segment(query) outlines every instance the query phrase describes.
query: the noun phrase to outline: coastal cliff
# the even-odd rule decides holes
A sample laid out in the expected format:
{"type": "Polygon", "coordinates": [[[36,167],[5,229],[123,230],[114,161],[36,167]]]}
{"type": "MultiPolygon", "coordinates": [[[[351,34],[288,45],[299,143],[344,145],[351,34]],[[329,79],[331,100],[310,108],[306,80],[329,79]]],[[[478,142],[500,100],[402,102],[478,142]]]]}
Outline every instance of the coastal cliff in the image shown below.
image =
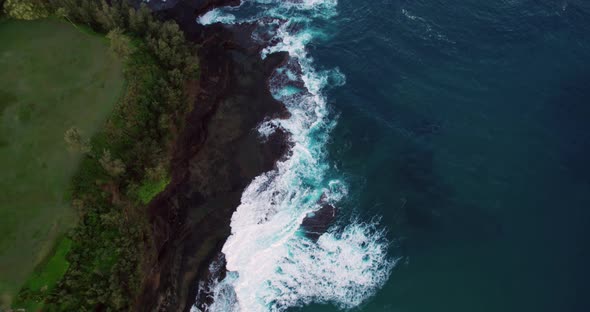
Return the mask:
{"type": "Polygon", "coordinates": [[[271,54],[263,61],[259,55],[260,47],[250,40],[250,31],[247,26],[231,27],[216,25],[205,27],[195,23],[196,17],[213,8],[219,6],[239,4],[239,1],[170,1],[163,3],[152,1],[149,6],[162,18],[176,20],[188,39],[200,45],[200,61],[201,73],[200,82],[191,86],[194,108],[188,116],[185,127],[176,144],[172,164],[172,180],[166,190],[153,200],[149,207],[153,244],[148,251],[143,290],[136,304],[136,311],[188,311],[194,302],[198,289],[198,281],[203,279],[211,261],[220,251],[230,232],[230,221],[235,208],[239,205],[242,191],[257,175],[272,169],[278,159],[286,152],[288,145],[284,132],[278,131],[266,139],[261,139],[255,128],[267,118],[287,117],[288,113],[280,102],[273,99],[267,87],[268,79],[273,69],[286,61],[287,53],[271,54]]]}

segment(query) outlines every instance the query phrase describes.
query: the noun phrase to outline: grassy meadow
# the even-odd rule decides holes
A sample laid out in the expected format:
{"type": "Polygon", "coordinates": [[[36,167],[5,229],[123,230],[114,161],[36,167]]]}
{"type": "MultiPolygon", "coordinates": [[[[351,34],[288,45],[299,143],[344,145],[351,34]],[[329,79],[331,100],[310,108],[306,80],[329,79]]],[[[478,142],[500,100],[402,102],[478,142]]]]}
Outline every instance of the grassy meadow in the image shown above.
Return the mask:
{"type": "Polygon", "coordinates": [[[40,289],[50,288],[63,274],[68,266],[64,255],[70,247],[69,239],[62,237],[66,230],[76,222],[76,213],[71,207],[68,192],[72,177],[80,162],[81,154],[68,151],[64,138],[64,132],[73,126],[79,128],[85,138],[89,138],[100,129],[122,93],[124,82],[121,62],[110,52],[107,39],[80,29],[66,22],[52,19],[32,21],[0,20],[0,113],[0,308],[8,303],[24,284],[40,289]],[[35,273],[35,268],[40,266],[52,268],[35,273]]]}

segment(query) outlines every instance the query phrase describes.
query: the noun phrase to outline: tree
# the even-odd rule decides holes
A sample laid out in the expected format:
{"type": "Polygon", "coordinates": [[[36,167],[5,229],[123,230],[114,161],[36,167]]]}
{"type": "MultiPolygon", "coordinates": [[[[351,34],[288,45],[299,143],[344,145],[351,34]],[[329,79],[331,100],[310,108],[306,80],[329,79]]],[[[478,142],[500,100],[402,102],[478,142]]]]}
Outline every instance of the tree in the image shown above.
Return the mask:
{"type": "Polygon", "coordinates": [[[11,17],[17,19],[32,20],[47,17],[49,12],[42,1],[38,0],[5,0],[3,7],[6,13],[11,17]]]}
{"type": "Polygon", "coordinates": [[[64,7],[60,7],[55,11],[55,15],[59,18],[61,18],[65,19],[76,28],[78,28],[78,27],[69,17],[69,11],[64,7]]]}
{"type": "Polygon", "coordinates": [[[128,57],[132,52],[132,48],[130,40],[123,32],[120,28],[116,28],[107,33],[107,37],[110,41],[111,50],[118,56],[122,58],[128,57]]]}
{"type": "Polygon", "coordinates": [[[66,131],[64,135],[64,139],[67,145],[69,150],[75,152],[86,153],[90,152],[91,148],[89,140],[83,138],[78,128],[76,127],[72,127],[66,131]]]}
{"type": "Polygon", "coordinates": [[[103,168],[109,175],[113,177],[117,177],[121,175],[125,172],[126,168],[125,164],[119,159],[113,159],[111,155],[110,150],[103,150],[103,154],[99,160],[99,162],[103,168]]]}
{"type": "Polygon", "coordinates": [[[109,5],[106,1],[102,0],[100,5],[98,7],[95,14],[96,20],[101,26],[104,30],[109,31],[118,27],[115,20],[115,17],[112,11],[114,8],[109,5]]]}
{"type": "Polygon", "coordinates": [[[92,26],[96,25],[95,14],[98,9],[97,1],[79,0],[35,0],[38,1],[45,1],[50,3],[52,8],[56,10],[60,8],[64,8],[67,13],[69,20],[78,23],[86,24],[87,25],[92,26]]]}
{"type": "Polygon", "coordinates": [[[168,68],[183,68],[187,61],[190,57],[190,53],[184,37],[184,34],[176,23],[171,21],[167,21],[160,24],[157,28],[151,29],[146,41],[152,53],[157,57],[160,62],[168,68]]]}
{"type": "Polygon", "coordinates": [[[59,7],[56,11],[55,14],[57,17],[62,18],[68,18],[68,11],[67,9],[63,7],[59,7]]]}
{"type": "Polygon", "coordinates": [[[129,9],[129,17],[128,22],[130,31],[138,35],[143,36],[148,28],[148,23],[153,20],[151,13],[151,11],[146,4],[142,2],[139,9],[137,10],[133,8],[129,9]]]}

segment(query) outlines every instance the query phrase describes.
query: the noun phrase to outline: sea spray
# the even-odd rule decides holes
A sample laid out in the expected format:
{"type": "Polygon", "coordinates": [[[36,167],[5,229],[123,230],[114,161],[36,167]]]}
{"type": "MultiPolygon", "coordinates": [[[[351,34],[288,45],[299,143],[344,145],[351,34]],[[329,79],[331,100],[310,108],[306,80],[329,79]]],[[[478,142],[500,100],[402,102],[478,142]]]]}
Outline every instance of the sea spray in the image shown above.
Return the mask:
{"type": "Polygon", "coordinates": [[[214,23],[219,23],[230,24],[234,22],[235,20],[235,16],[226,12],[225,15],[221,9],[214,9],[199,17],[197,21],[201,24],[206,25],[214,23]]]}
{"type": "Polygon", "coordinates": [[[220,22],[231,23],[256,23],[267,32],[264,36],[254,35],[254,39],[265,45],[261,57],[274,52],[287,51],[291,59],[284,66],[276,70],[269,81],[269,86],[274,97],[281,101],[290,113],[290,118],[269,120],[260,125],[258,130],[262,136],[267,136],[279,127],[288,133],[292,144],[288,157],[277,163],[276,169],[256,177],[242,194],[241,203],[232,216],[231,233],[222,250],[225,257],[227,274],[222,280],[212,279],[204,291],[214,300],[210,306],[198,301],[193,309],[217,312],[235,311],[248,312],[283,311],[290,307],[301,306],[314,302],[332,303],[341,308],[353,308],[375,293],[387,280],[395,262],[387,254],[388,242],[376,222],[364,223],[357,220],[343,226],[334,226],[315,241],[308,239],[300,230],[301,224],[306,217],[326,204],[335,206],[347,193],[345,185],[341,181],[327,177],[329,166],[325,149],[331,129],[335,126],[335,120],[330,118],[324,92],[331,85],[339,86],[345,83],[344,75],[337,70],[317,71],[306,49],[307,44],[323,33],[312,25],[315,20],[326,20],[336,15],[336,1],[309,0],[305,1],[253,0],[242,2],[240,8],[217,9],[202,16],[198,21],[204,24],[220,22]]]}

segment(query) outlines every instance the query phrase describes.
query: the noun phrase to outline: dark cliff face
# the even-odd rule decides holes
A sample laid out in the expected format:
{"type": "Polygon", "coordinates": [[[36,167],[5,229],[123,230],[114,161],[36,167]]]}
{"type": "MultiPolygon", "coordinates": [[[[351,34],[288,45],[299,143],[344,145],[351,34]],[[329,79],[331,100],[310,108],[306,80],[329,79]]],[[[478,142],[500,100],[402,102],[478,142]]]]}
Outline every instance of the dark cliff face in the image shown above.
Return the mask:
{"type": "Polygon", "coordinates": [[[218,25],[203,27],[194,22],[197,16],[216,6],[235,3],[240,1],[169,1],[164,8],[152,0],[150,5],[163,10],[156,13],[162,17],[175,19],[191,40],[200,45],[201,79],[198,86],[191,86],[199,89],[192,111],[187,119],[185,128],[176,143],[172,171],[172,181],[166,190],[150,204],[149,210],[153,239],[146,266],[144,287],[136,305],[136,311],[188,311],[196,298],[199,276],[204,276],[210,262],[220,250],[230,233],[230,218],[240,201],[244,188],[258,175],[273,168],[276,162],[287,151],[287,141],[284,133],[278,132],[263,141],[255,129],[265,118],[285,117],[287,113],[282,104],[273,99],[268,89],[267,80],[273,69],[286,61],[287,54],[274,54],[262,60],[259,54],[260,48],[251,42],[248,27],[242,26],[231,29],[218,25]]]}

